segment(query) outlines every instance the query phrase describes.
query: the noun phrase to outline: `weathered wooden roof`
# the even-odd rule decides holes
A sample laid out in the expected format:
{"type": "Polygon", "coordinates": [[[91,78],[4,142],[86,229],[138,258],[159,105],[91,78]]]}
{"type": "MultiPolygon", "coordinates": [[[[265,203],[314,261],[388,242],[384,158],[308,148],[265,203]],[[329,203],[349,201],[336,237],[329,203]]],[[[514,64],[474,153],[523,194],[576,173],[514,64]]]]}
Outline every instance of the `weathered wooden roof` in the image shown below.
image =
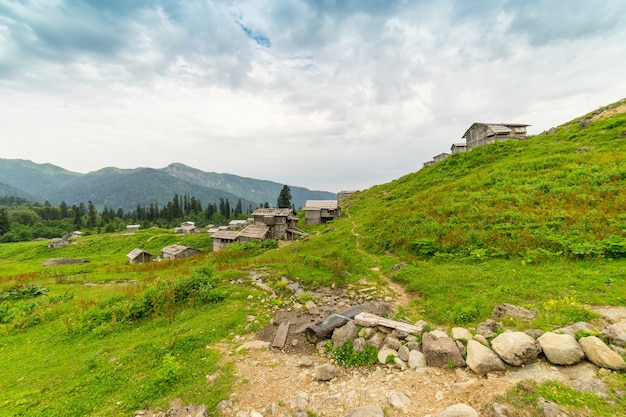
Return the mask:
{"type": "Polygon", "coordinates": [[[176,244],[172,244],[172,245],[167,246],[162,249],[162,253],[166,253],[172,255],[176,255],[183,252],[188,249],[193,249],[188,247],[176,244]]]}
{"type": "Polygon", "coordinates": [[[510,133],[512,128],[519,127],[524,127],[531,126],[528,124],[506,123],[484,123],[476,122],[471,125],[463,135],[462,137],[466,137],[471,129],[472,130],[475,126],[482,125],[486,126],[490,130],[495,133],[510,133]]]}
{"type": "Polygon", "coordinates": [[[338,209],[338,200],[307,200],[303,208],[306,212],[306,210],[321,210],[323,209],[334,210],[338,209]]]}
{"type": "Polygon", "coordinates": [[[240,232],[236,231],[226,230],[219,230],[212,234],[212,238],[216,238],[228,240],[236,240],[238,237],[240,232]]]}
{"type": "Polygon", "coordinates": [[[295,214],[293,209],[289,208],[257,208],[252,214],[252,216],[281,216],[286,217],[295,214]]]}
{"type": "Polygon", "coordinates": [[[239,232],[239,236],[243,237],[261,239],[265,238],[269,232],[270,228],[263,224],[258,224],[256,225],[249,225],[241,231],[239,232]]]}
{"type": "Polygon", "coordinates": [[[152,254],[144,250],[139,248],[136,248],[134,249],[125,256],[129,257],[127,258],[134,259],[141,255],[142,253],[146,253],[147,255],[152,256],[152,254]]]}

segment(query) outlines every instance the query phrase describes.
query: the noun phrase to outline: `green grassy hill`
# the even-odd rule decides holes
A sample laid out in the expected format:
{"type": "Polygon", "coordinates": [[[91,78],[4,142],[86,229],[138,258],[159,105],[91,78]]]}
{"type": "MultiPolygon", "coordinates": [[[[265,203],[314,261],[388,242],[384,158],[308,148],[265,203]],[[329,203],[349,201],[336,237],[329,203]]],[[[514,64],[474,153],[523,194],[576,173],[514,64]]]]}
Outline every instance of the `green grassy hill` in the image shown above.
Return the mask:
{"type": "MultiPolygon", "coordinates": [[[[421,319],[444,328],[455,325],[471,326],[490,317],[493,306],[507,302],[540,310],[532,323],[510,322],[512,327],[550,329],[593,317],[586,304],[626,305],[626,192],[626,115],[623,101],[582,119],[596,118],[582,128],[579,120],[560,126],[554,134],[484,146],[450,158],[392,182],[356,194],[344,203],[344,216],[326,225],[306,227],[309,237],[277,248],[247,243],[212,254],[208,235],[177,235],[166,229],[147,229],[134,234],[96,234],[76,239],[74,244],[53,251],[45,241],[0,244],[0,416],[129,416],[141,408],[166,408],[172,399],[208,405],[210,415],[220,415],[215,406],[234,389],[234,363],[217,345],[270,323],[272,309],[293,305],[294,300],[283,278],[298,282],[307,292],[323,287],[355,291],[361,286],[387,287],[389,278],[407,288],[409,301],[395,312],[396,318],[421,319]],[[195,247],[204,251],[197,257],[130,266],[125,255],[137,246],[157,255],[162,247],[174,243],[195,247]],[[279,297],[268,301],[263,291],[249,280],[252,272],[258,272],[279,297]],[[85,259],[88,263],[47,267],[41,264],[51,258],[85,259]]],[[[593,415],[611,415],[624,404],[622,399],[613,406],[595,406],[593,415]]],[[[624,373],[614,375],[618,384],[624,385],[624,373]]]]}

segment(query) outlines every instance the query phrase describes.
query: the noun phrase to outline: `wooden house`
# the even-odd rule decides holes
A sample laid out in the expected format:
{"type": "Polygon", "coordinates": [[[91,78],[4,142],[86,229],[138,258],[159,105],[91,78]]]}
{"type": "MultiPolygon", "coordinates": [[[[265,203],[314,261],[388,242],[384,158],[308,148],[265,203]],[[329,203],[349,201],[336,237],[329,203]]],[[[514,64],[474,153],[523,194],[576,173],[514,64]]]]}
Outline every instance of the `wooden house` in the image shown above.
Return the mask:
{"type": "Polygon", "coordinates": [[[78,231],[73,231],[63,236],[63,239],[67,239],[68,240],[73,238],[77,238],[82,236],[82,232],[78,231]]]}
{"type": "Polygon", "coordinates": [[[337,197],[338,201],[344,200],[348,198],[357,192],[359,191],[357,190],[348,190],[346,191],[339,191],[341,192],[337,193],[337,197]]]}
{"type": "Polygon", "coordinates": [[[212,247],[214,252],[219,251],[223,249],[227,246],[237,241],[239,236],[239,231],[223,230],[218,230],[211,235],[212,239],[212,247]]]}
{"type": "Polygon", "coordinates": [[[459,153],[463,153],[467,151],[467,147],[466,143],[453,143],[451,147],[451,153],[454,154],[459,153]]]}
{"type": "Polygon", "coordinates": [[[268,238],[270,231],[270,227],[264,224],[259,224],[255,225],[249,225],[239,232],[238,237],[238,242],[243,243],[249,241],[262,241],[268,238]]]}
{"type": "Polygon", "coordinates": [[[514,139],[518,140],[526,138],[528,124],[499,123],[473,123],[470,127],[462,136],[466,141],[467,150],[470,150],[478,146],[489,144],[510,139],[514,139]]]}
{"type": "Polygon", "coordinates": [[[129,264],[134,264],[147,263],[152,261],[152,254],[146,251],[139,248],[135,248],[130,252],[126,255],[129,259],[129,264]]]}
{"type": "Polygon", "coordinates": [[[65,238],[54,238],[50,240],[48,244],[48,248],[52,248],[54,249],[63,247],[71,244],[70,240],[64,237],[65,238]]]}
{"type": "Polygon", "coordinates": [[[229,230],[240,230],[244,228],[249,224],[247,220],[231,220],[228,226],[229,230]]]}
{"type": "Polygon", "coordinates": [[[267,238],[293,240],[295,235],[302,234],[297,230],[298,218],[294,210],[290,208],[259,208],[252,213],[253,222],[256,225],[264,224],[270,228],[267,238]]]}
{"type": "Polygon", "coordinates": [[[322,224],[341,216],[341,208],[338,204],[338,200],[307,200],[303,209],[305,212],[305,224],[308,225],[322,224]]]}
{"type": "Polygon", "coordinates": [[[434,161],[432,160],[426,162],[424,162],[423,165],[424,168],[430,166],[434,164],[434,161]]]}
{"type": "Polygon", "coordinates": [[[448,153],[441,153],[433,157],[433,162],[438,162],[442,160],[447,158],[447,157],[451,155],[448,153]]]}
{"type": "Polygon", "coordinates": [[[180,226],[174,228],[174,232],[178,234],[187,234],[200,233],[203,231],[201,227],[197,227],[194,222],[188,221],[180,224],[180,226]]]}
{"type": "Polygon", "coordinates": [[[161,252],[161,256],[163,260],[176,259],[187,258],[185,257],[193,256],[200,253],[200,251],[196,249],[176,244],[172,244],[163,248],[161,252]]]}
{"type": "Polygon", "coordinates": [[[126,227],[126,231],[129,232],[134,232],[139,230],[140,229],[140,225],[138,224],[135,224],[131,225],[127,225],[126,227]]]}

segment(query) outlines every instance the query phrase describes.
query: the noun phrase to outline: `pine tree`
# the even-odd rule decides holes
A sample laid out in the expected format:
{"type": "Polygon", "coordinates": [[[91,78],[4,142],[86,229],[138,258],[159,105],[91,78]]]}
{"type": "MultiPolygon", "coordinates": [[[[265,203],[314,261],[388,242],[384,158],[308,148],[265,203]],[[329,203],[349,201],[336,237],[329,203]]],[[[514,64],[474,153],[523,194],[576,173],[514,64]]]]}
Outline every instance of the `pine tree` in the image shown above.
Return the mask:
{"type": "Polygon", "coordinates": [[[280,193],[278,198],[277,203],[278,208],[291,208],[292,206],[291,202],[292,196],[290,190],[290,188],[286,185],[284,185],[280,193]]]}
{"type": "Polygon", "coordinates": [[[9,231],[9,221],[7,212],[6,208],[0,207],[0,236],[4,235],[5,234],[9,231]]]}

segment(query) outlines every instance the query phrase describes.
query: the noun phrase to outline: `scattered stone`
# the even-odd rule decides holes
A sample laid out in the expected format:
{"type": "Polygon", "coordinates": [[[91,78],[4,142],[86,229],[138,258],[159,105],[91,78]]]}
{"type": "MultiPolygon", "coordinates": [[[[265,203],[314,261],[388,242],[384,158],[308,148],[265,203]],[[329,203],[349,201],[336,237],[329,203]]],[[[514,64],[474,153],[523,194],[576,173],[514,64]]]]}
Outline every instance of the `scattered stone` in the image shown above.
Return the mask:
{"type": "Polygon", "coordinates": [[[476,334],[475,336],[474,334],[473,340],[477,341],[478,342],[487,347],[489,347],[489,343],[487,339],[481,334],[476,334]]]}
{"type": "Polygon", "coordinates": [[[448,407],[442,412],[437,415],[437,417],[478,417],[477,411],[468,405],[461,403],[459,403],[448,407]]]}
{"type": "Polygon", "coordinates": [[[305,368],[313,367],[314,363],[310,356],[302,356],[299,361],[298,363],[298,367],[305,368]]]}
{"type": "Polygon", "coordinates": [[[543,335],[544,332],[542,330],[538,329],[528,329],[523,332],[528,335],[534,339],[538,339],[539,337],[543,335]]]}
{"type": "Polygon", "coordinates": [[[244,343],[236,349],[236,352],[239,352],[243,350],[255,350],[269,348],[270,346],[270,342],[263,341],[259,340],[252,340],[254,341],[249,341],[244,343]]]}
{"type": "Polygon", "coordinates": [[[426,331],[429,327],[429,326],[427,322],[423,320],[420,320],[413,324],[418,329],[419,333],[420,334],[426,331]]]}
{"type": "Polygon", "coordinates": [[[605,326],[602,330],[602,336],[608,340],[611,344],[616,345],[620,347],[626,347],[626,321],[622,321],[616,324],[612,324],[605,326]]]}
{"type": "Polygon", "coordinates": [[[484,375],[490,372],[506,371],[506,367],[504,363],[497,354],[487,347],[474,340],[469,340],[467,347],[467,359],[466,359],[468,367],[474,372],[479,375],[484,375]]]}
{"type": "Polygon", "coordinates": [[[297,347],[299,344],[299,340],[297,339],[293,339],[290,344],[291,344],[292,347],[297,347]]]}
{"type": "Polygon", "coordinates": [[[387,363],[387,359],[389,356],[393,356],[394,358],[398,356],[398,352],[395,350],[387,346],[384,346],[379,350],[378,355],[378,360],[380,364],[385,364],[387,363]]]}
{"type": "Polygon", "coordinates": [[[466,340],[468,341],[473,339],[473,337],[471,334],[467,329],[459,327],[455,327],[451,329],[451,336],[453,339],[460,340],[466,340]]]}
{"type": "Polygon", "coordinates": [[[492,313],[492,319],[494,320],[504,316],[512,317],[513,318],[522,320],[531,321],[535,318],[539,311],[536,308],[528,309],[510,304],[504,304],[495,306],[492,313]]]}
{"type": "Polygon", "coordinates": [[[354,352],[358,352],[364,350],[367,346],[367,342],[365,339],[361,338],[358,338],[354,340],[353,345],[353,350],[354,352]]]}
{"type": "Polygon", "coordinates": [[[315,368],[314,380],[319,381],[329,381],[337,376],[337,369],[333,366],[329,364],[325,364],[315,368]]]}
{"type": "Polygon", "coordinates": [[[421,343],[416,341],[411,341],[407,343],[406,346],[410,351],[415,350],[421,350],[421,343]]]}
{"type": "Polygon", "coordinates": [[[428,332],[431,333],[429,334],[438,338],[449,338],[449,336],[444,332],[440,330],[435,330],[428,332]]]}
{"type": "Polygon", "coordinates": [[[390,272],[393,273],[407,266],[407,264],[403,262],[402,262],[393,266],[390,272]]]}
{"type": "Polygon", "coordinates": [[[462,357],[465,358],[467,353],[465,345],[459,340],[452,339],[455,341],[455,342],[457,346],[462,357]]]}
{"type": "Polygon", "coordinates": [[[216,408],[219,410],[225,409],[232,408],[233,404],[233,402],[229,400],[222,400],[217,404],[216,408]]]}
{"type": "Polygon", "coordinates": [[[345,415],[345,417],[384,417],[384,411],[380,406],[376,405],[367,405],[369,406],[360,407],[352,410],[345,415]]]}
{"type": "Polygon", "coordinates": [[[608,396],[606,383],[603,380],[594,378],[580,378],[568,383],[573,388],[582,393],[589,392],[603,398],[608,396]]]}
{"type": "Polygon", "coordinates": [[[410,352],[409,348],[406,346],[400,346],[400,348],[398,350],[398,357],[404,361],[408,361],[410,352]]]}
{"type": "Polygon", "coordinates": [[[358,336],[358,330],[357,326],[354,321],[348,321],[346,324],[338,328],[334,329],[332,336],[333,347],[338,348],[346,344],[348,341],[356,339],[358,336]]]}
{"type": "Polygon", "coordinates": [[[533,338],[522,332],[505,332],[496,337],[491,344],[493,349],[500,357],[503,361],[511,365],[520,366],[530,363],[536,358],[541,351],[541,347],[533,338]]]}
{"type": "Polygon", "coordinates": [[[399,350],[402,345],[400,341],[396,338],[388,336],[384,339],[384,345],[385,345],[395,350],[399,350]]]}
{"type": "Polygon", "coordinates": [[[311,300],[307,300],[305,304],[305,306],[309,314],[316,316],[320,316],[320,312],[316,304],[311,300]]]}
{"type": "Polygon", "coordinates": [[[489,319],[484,322],[478,323],[476,330],[478,334],[482,335],[486,338],[490,338],[496,336],[497,332],[499,329],[499,325],[495,320],[489,319]]]}
{"type": "Polygon", "coordinates": [[[585,356],[584,352],[574,337],[567,334],[558,334],[551,332],[547,332],[540,336],[537,340],[547,358],[551,363],[559,365],[573,365],[583,360],[585,356]]]}
{"type": "Polygon", "coordinates": [[[538,406],[541,410],[544,416],[545,417],[569,417],[558,404],[548,401],[543,398],[538,398],[537,402],[538,406]]]}
{"type": "Polygon", "coordinates": [[[585,332],[590,333],[597,332],[597,328],[590,323],[582,322],[576,322],[564,327],[553,330],[554,333],[568,334],[575,337],[577,333],[581,332],[585,332]]]}
{"type": "Polygon", "coordinates": [[[405,410],[412,403],[409,397],[407,397],[404,393],[397,391],[391,391],[386,394],[387,399],[392,406],[398,408],[405,410]]]}
{"type": "Polygon", "coordinates": [[[384,340],[384,336],[380,333],[375,333],[368,341],[368,345],[375,347],[376,349],[380,349],[383,345],[384,340]]]}
{"type": "Polygon", "coordinates": [[[614,370],[619,370],[626,369],[626,363],[622,357],[613,351],[603,342],[596,336],[582,337],[579,342],[588,360],[599,367],[614,370]]]}
{"type": "Polygon", "coordinates": [[[426,367],[427,366],[426,359],[423,353],[419,351],[415,350],[411,350],[409,354],[408,364],[409,368],[413,369],[426,367]]]}
{"type": "Polygon", "coordinates": [[[396,367],[402,371],[404,371],[407,369],[407,365],[406,362],[399,357],[395,357],[394,359],[394,363],[396,367]]]}
{"type": "Polygon", "coordinates": [[[359,331],[358,336],[362,338],[367,339],[371,337],[375,332],[376,331],[372,328],[368,327],[364,327],[359,331]]]}
{"type": "Polygon", "coordinates": [[[185,404],[187,405],[177,405],[172,407],[167,411],[165,413],[164,417],[208,417],[206,406],[202,405],[185,404]]]}
{"type": "Polygon", "coordinates": [[[447,337],[438,337],[432,332],[428,332],[423,334],[422,345],[422,350],[425,356],[428,366],[431,366],[444,368],[452,366],[461,367],[465,365],[465,361],[462,356],[455,341],[447,337]]]}

